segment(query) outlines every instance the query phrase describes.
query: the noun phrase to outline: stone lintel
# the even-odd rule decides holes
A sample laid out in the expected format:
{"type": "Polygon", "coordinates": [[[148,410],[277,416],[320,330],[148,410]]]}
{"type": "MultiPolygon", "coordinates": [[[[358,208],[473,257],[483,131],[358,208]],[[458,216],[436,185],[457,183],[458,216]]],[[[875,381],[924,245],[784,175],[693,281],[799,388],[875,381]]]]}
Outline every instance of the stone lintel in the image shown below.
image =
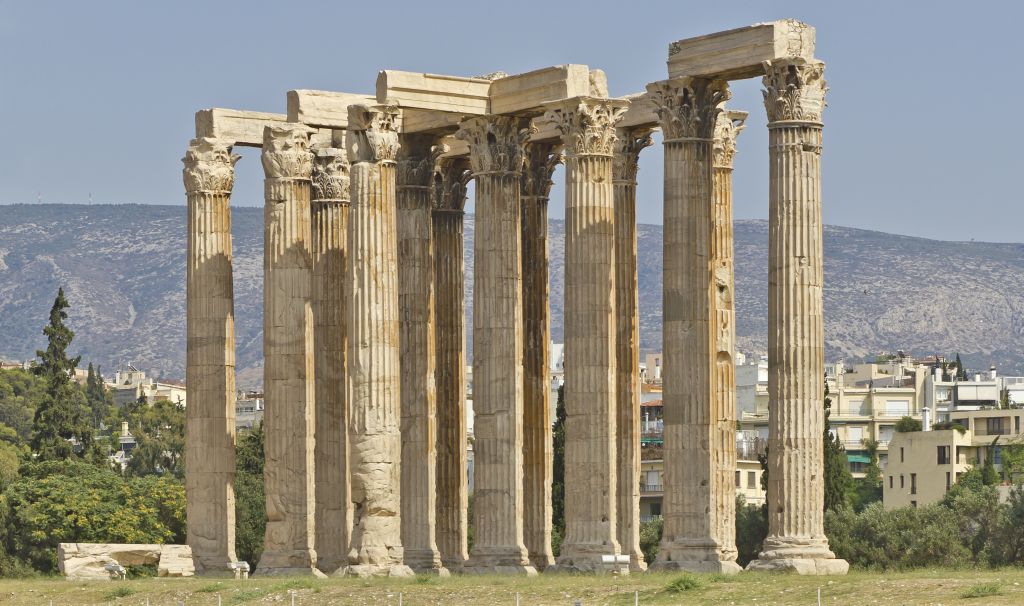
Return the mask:
{"type": "Polygon", "coordinates": [[[764,75],[763,62],[800,57],[808,59],[813,58],[815,43],[815,29],[807,24],[791,19],[767,22],[740,28],[672,42],[669,46],[668,73],[670,79],[685,76],[713,76],[729,79],[743,79],[764,75]]]}
{"type": "Polygon", "coordinates": [[[586,65],[569,64],[543,68],[494,80],[490,87],[490,114],[542,114],[546,104],[575,97],[585,96],[607,98],[607,82],[604,72],[600,70],[590,70],[586,65]]]}
{"type": "Polygon", "coordinates": [[[659,123],[655,110],[655,105],[646,92],[628,95],[620,98],[629,101],[629,105],[616,127],[622,129],[626,129],[644,127],[658,127],[659,123]]]}
{"type": "Polygon", "coordinates": [[[354,104],[376,104],[376,98],[372,95],[313,90],[292,90],[287,92],[287,122],[300,122],[307,125],[321,128],[342,129],[348,128],[348,106],[354,104]]]}
{"type": "Polygon", "coordinates": [[[452,112],[469,115],[479,115],[488,113],[490,80],[481,78],[472,78],[391,70],[381,70],[378,75],[376,86],[377,103],[397,104],[404,109],[421,109],[452,112]]]}
{"type": "Polygon", "coordinates": [[[229,140],[234,145],[260,148],[263,144],[263,133],[266,126],[278,125],[287,121],[287,115],[281,114],[218,108],[199,110],[195,115],[195,123],[196,137],[214,137],[229,140]]]}
{"type": "MultiPolygon", "coordinates": [[[[216,137],[230,141],[231,145],[258,148],[263,148],[263,133],[266,126],[280,126],[291,122],[285,114],[218,108],[212,108],[197,111],[195,117],[196,137],[216,137]]],[[[332,128],[314,128],[310,135],[310,145],[331,147],[332,135],[332,128]]]]}

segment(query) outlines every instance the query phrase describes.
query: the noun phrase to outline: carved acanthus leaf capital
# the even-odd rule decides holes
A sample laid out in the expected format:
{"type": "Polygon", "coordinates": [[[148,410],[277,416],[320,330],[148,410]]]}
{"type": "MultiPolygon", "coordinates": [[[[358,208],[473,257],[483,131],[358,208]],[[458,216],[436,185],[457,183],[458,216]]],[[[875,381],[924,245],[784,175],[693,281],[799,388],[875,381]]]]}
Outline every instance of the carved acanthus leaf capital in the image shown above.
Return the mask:
{"type": "Polygon", "coordinates": [[[397,186],[402,187],[429,187],[432,182],[435,170],[435,166],[440,156],[450,150],[449,146],[435,135],[412,134],[403,136],[397,160],[397,186]]]}
{"type": "Polygon", "coordinates": [[[183,177],[186,192],[190,194],[202,192],[215,193],[229,193],[233,190],[234,174],[234,166],[241,157],[231,153],[231,141],[215,138],[205,137],[193,139],[190,143],[182,160],[184,164],[183,177]]]}
{"type": "Polygon", "coordinates": [[[613,159],[613,181],[635,182],[637,177],[639,153],[645,148],[653,144],[652,133],[653,128],[644,127],[625,129],[618,129],[617,139],[613,159]]]}
{"type": "Polygon", "coordinates": [[[666,141],[677,139],[712,139],[717,116],[722,110],[722,104],[730,98],[727,80],[684,77],[648,84],[647,88],[650,98],[654,105],[666,141]]]}
{"type": "Polygon", "coordinates": [[[736,149],[736,138],[743,129],[748,112],[731,111],[727,110],[719,114],[716,125],[713,146],[713,166],[723,168],[732,168],[736,149]]]}
{"type": "Polygon", "coordinates": [[[556,167],[564,161],[563,145],[549,142],[537,142],[528,144],[523,176],[521,183],[521,193],[523,197],[548,198],[551,187],[553,183],[552,176],[556,167]]]}
{"type": "Polygon", "coordinates": [[[291,123],[264,127],[263,149],[261,157],[266,179],[310,179],[312,170],[312,155],[310,151],[309,136],[314,130],[301,124],[291,123]]]}
{"type": "Polygon", "coordinates": [[[824,63],[820,61],[795,58],[770,62],[765,60],[764,65],[766,74],[763,78],[763,93],[765,106],[769,122],[790,121],[821,122],[823,110],[826,104],[825,96],[828,89],[824,77],[824,63]]]}
{"type": "Polygon", "coordinates": [[[346,152],[336,148],[323,148],[314,150],[314,160],[311,181],[311,199],[316,200],[350,200],[349,185],[349,167],[346,152]]]}
{"type": "Polygon", "coordinates": [[[433,208],[439,210],[453,210],[460,211],[464,209],[467,195],[467,186],[472,177],[468,158],[463,157],[440,157],[434,166],[432,202],[433,208]]]}
{"type": "Polygon", "coordinates": [[[524,147],[530,137],[536,130],[528,118],[511,116],[486,115],[467,118],[460,123],[460,128],[454,136],[468,142],[471,165],[474,174],[498,172],[521,172],[525,155],[524,147]]]}
{"type": "Polygon", "coordinates": [[[625,100],[579,97],[556,104],[546,111],[544,120],[553,123],[561,132],[567,155],[612,155],[616,137],[615,126],[627,109],[629,102],[625,100]]]}
{"type": "Polygon", "coordinates": [[[398,127],[399,110],[395,105],[364,105],[358,104],[349,106],[348,134],[346,144],[348,149],[349,161],[353,164],[360,162],[379,162],[392,163],[396,161],[399,148],[398,127]]]}

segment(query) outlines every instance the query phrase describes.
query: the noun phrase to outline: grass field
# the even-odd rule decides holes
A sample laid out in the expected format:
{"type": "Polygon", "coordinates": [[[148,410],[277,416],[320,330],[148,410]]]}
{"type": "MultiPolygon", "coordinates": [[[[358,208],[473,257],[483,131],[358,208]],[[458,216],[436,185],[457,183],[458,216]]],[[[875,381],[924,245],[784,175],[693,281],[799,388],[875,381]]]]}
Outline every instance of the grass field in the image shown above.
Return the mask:
{"type": "Polygon", "coordinates": [[[0,604],[27,604],[53,606],[96,604],[175,606],[266,604],[290,606],[293,595],[296,604],[397,605],[401,599],[404,606],[514,605],[518,592],[521,606],[556,605],[633,605],[635,592],[639,592],[639,604],[732,605],[815,605],[820,587],[823,604],[856,605],[891,604],[973,605],[1024,604],[1024,570],[1008,569],[996,571],[932,570],[903,573],[878,573],[856,572],[844,577],[819,578],[747,572],[733,577],[655,573],[625,577],[549,574],[530,579],[501,576],[455,576],[446,579],[419,577],[412,579],[253,579],[246,581],[199,579],[144,579],[119,582],[71,582],[58,578],[23,580],[0,580],[0,604]]]}

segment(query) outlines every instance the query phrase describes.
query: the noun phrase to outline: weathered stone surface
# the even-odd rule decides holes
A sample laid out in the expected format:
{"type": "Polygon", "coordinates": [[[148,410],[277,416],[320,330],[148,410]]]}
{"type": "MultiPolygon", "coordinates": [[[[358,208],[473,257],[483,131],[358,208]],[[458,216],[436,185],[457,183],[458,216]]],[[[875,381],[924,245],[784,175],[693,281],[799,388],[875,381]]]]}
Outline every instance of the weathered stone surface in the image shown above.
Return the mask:
{"type": "Polygon", "coordinates": [[[521,238],[522,242],[524,373],[524,542],[532,565],[541,571],[555,564],[551,546],[552,508],[553,446],[549,375],[550,319],[547,234],[548,224],[548,200],[554,169],[562,161],[561,144],[543,142],[529,145],[522,183],[522,207],[521,238]]]}
{"type": "Polygon", "coordinates": [[[195,132],[197,138],[210,137],[224,139],[232,145],[252,147],[262,147],[264,129],[269,126],[287,122],[287,116],[283,114],[239,110],[220,108],[211,108],[196,112],[195,119],[195,132]]]}
{"type": "Polygon", "coordinates": [[[729,572],[738,572],[734,534],[734,466],[725,464],[734,453],[734,405],[717,380],[717,368],[733,366],[731,338],[718,334],[717,307],[731,307],[722,297],[724,289],[732,285],[715,267],[717,261],[731,261],[731,240],[727,251],[715,242],[716,214],[713,171],[713,147],[718,117],[729,94],[726,81],[695,78],[681,78],[648,86],[665,134],[664,351],[663,397],[664,401],[664,529],[654,569],[729,572]],[[721,277],[723,289],[716,287],[721,277]]]}
{"type": "Polygon", "coordinates": [[[468,531],[467,437],[465,401],[466,387],[466,327],[464,303],[465,273],[463,247],[463,224],[467,182],[471,177],[468,159],[464,158],[439,159],[435,167],[432,221],[435,300],[435,333],[436,345],[435,386],[437,397],[437,462],[436,539],[442,562],[450,570],[460,570],[468,557],[468,531]]]}
{"type": "Polygon", "coordinates": [[[552,106],[544,116],[555,123],[562,133],[566,160],[566,267],[565,294],[566,308],[573,311],[565,319],[565,407],[566,411],[565,478],[565,538],[556,565],[562,570],[595,571],[605,569],[601,556],[620,553],[617,535],[617,439],[615,273],[615,217],[612,155],[616,139],[615,126],[628,104],[624,101],[581,97],[552,106]]]}
{"type": "Polygon", "coordinates": [[[636,182],[639,156],[642,149],[652,144],[651,127],[619,128],[613,158],[613,175],[615,218],[615,278],[616,344],[617,470],[617,536],[622,553],[630,557],[629,570],[638,572],[646,570],[647,566],[640,545],[639,529],[640,495],[640,442],[639,313],[637,263],[636,182]]]}
{"type": "Polygon", "coordinates": [[[318,569],[329,574],[346,565],[351,516],[347,451],[347,424],[348,418],[346,369],[347,349],[347,308],[350,298],[347,287],[347,228],[349,209],[349,168],[346,154],[341,148],[316,149],[311,179],[312,247],[312,301],[314,332],[315,420],[315,546],[318,569]]]}
{"type": "Polygon", "coordinates": [[[490,572],[501,571],[536,574],[528,559],[523,539],[523,404],[521,244],[521,174],[524,158],[524,145],[530,134],[529,121],[521,118],[482,116],[466,119],[457,135],[469,143],[471,167],[476,181],[476,234],[474,245],[476,281],[474,301],[474,411],[475,415],[474,544],[465,572],[490,572]]]}
{"type": "Polygon", "coordinates": [[[159,577],[189,577],[195,574],[191,549],[186,545],[131,544],[59,543],[57,551],[58,568],[67,580],[111,580],[111,573],[104,567],[110,564],[118,564],[122,566],[157,565],[159,577]]]}
{"type": "Polygon", "coordinates": [[[310,196],[312,157],[309,146],[310,128],[295,123],[265,127],[262,159],[265,175],[264,317],[265,460],[264,475],[267,521],[263,552],[255,573],[265,575],[292,574],[323,575],[316,569],[317,559],[314,545],[315,479],[314,454],[315,407],[312,293],[312,242],[310,196]]]}
{"type": "Polygon", "coordinates": [[[798,58],[812,59],[815,46],[815,28],[796,20],[788,19],[750,26],[677,41],[669,45],[668,69],[670,78],[683,77],[709,77],[714,76],[729,79],[739,79],[759,76],[763,74],[762,62],[798,58]]]}
{"type": "Polygon", "coordinates": [[[287,92],[287,121],[301,123],[319,128],[344,129],[348,127],[348,106],[355,104],[375,103],[375,96],[357,94],[315,90],[293,90],[287,92]]]}
{"type": "Polygon", "coordinates": [[[606,77],[601,70],[591,70],[585,65],[568,64],[544,68],[521,74],[495,79],[490,88],[490,113],[497,114],[530,113],[537,114],[543,113],[547,104],[577,97],[593,97],[606,98],[608,94],[606,77]]]}
{"type": "Polygon", "coordinates": [[[381,70],[378,75],[376,85],[377,103],[394,103],[404,108],[425,109],[463,114],[485,114],[488,110],[491,81],[483,78],[472,78],[391,70],[381,70]]]}
{"type": "Polygon", "coordinates": [[[413,574],[403,562],[401,535],[401,462],[398,281],[397,272],[396,183],[395,163],[399,147],[397,128],[398,112],[394,106],[350,106],[348,145],[351,185],[351,204],[348,235],[349,252],[348,275],[351,297],[348,319],[349,422],[348,428],[353,524],[347,566],[340,572],[356,576],[413,574]]]}
{"type": "Polygon", "coordinates": [[[769,201],[769,357],[768,534],[759,557],[747,566],[753,570],[790,570],[803,574],[845,574],[849,566],[831,553],[824,531],[824,500],[822,447],[824,419],[822,377],[824,373],[823,289],[823,250],[821,214],[820,158],[822,139],[821,113],[826,89],[822,63],[797,59],[770,63],[763,78],[765,105],[769,121],[769,160],[770,172],[769,201]]]}
{"type": "Polygon", "coordinates": [[[186,500],[187,543],[192,547],[198,569],[218,570],[235,559],[234,449],[235,445],[235,347],[230,197],[234,181],[234,166],[239,157],[230,153],[230,140],[200,138],[192,141],[184,159],[185,166],[183,174],[188,202],[186,301],[187,335],[186,371],[188,406],[186,410],[186,500]],[[212,458],[218,465],[209,465],[212,458]]]}

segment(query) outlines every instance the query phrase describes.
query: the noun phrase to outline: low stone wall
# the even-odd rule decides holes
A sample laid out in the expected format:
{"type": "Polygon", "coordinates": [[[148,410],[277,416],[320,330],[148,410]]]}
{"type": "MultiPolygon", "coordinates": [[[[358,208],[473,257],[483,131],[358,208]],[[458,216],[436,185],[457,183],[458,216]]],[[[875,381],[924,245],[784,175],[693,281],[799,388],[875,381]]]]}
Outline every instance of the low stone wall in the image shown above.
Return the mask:
{"type": "Polygon", "coordinates": [[[123,567],[156,564],[159,577],[188,577],[196,575],[190,546],[184,545],[129,544],[60,543],[58,547],[58,567],[67,580],[111,580],[111,574],[105,567],[111,564],[119,564],[123,567]]]}

